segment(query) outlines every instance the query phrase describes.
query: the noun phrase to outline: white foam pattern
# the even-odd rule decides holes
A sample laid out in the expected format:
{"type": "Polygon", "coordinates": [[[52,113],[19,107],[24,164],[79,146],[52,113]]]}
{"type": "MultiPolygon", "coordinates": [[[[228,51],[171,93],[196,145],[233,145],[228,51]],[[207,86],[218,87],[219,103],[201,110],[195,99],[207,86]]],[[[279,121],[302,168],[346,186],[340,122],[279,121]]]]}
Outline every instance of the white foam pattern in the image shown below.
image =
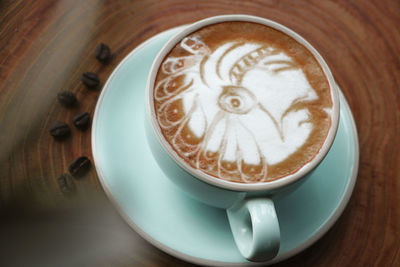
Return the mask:
{"type": "MultiPolygon", "coordinates": [[[[243,164],[259,166],[279,163],[283,161],[300,148],[307,140],[314,126],[310,120],[310,114],[307,108],[291,109],[295,103],[316,100],[318,96],[311,86],[302,70],[291,57],[274,47],[255,43],[247,43],[235,41],[226,43],[212,51],[197,36],[184,38],[180,45],[191,55],[178,58],[169,58],[164,62],[162,69],[167,76],[156,85],[156,100],[168,100],[162,104],[167,105],[177,100],[182,100],[185,118],[171,124],[160,123],[161,128],[166,129],[172,125],[187,123],[190,129],[197,138],[201,139],[200,151],[207,152],[219,152],[218,164],[225,162],[237,163],[242,177],[246,180],[243,164]],[[183,82],[179,89],[172,92],[168,91],[168,85],[180,75],[184,75],[183,82]]],[[[179,151],[179,144],[175,144],[170,140],[175,148],[179,151]]],[[[263,171],[263,180],[267,175],[267,171],[263,171]]],[[[158,112],[165,112],[161,107],[158,112]]]]}

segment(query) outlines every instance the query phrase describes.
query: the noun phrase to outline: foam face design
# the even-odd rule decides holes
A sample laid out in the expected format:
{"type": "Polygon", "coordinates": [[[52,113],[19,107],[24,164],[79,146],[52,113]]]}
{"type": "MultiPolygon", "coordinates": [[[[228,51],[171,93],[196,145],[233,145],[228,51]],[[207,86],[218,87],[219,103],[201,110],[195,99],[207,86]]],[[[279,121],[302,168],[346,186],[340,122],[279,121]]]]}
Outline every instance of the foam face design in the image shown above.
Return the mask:
{"type": "MultiPolygon", "coordinates": [[[[313,114],[307,104],[316,102],[320,97],[310,83],[300,64],[283,50],[271,43],[239,40],[227,40],[210,48],[200,34],[195,33],[183,39],[177,46],[185,54],[181,56],[169,55],[161,65],[162,79],[157,79],[154,92],[157,116],[163,135],[174,150],[192,167],[219,178],[240,182],[261,182],[276,179],[269,170],[281,163],[289,161],[294,154],[309,153],[311,149],[304,148],[319,120],[313,120],[313,114]]],[[[330,107],[323,106],[323,114],[329,114],[330,107]]],[[[310,108],[315,109],[314,103],[310,108]]],[[[318,148],[323,144],[317,143],[318,148]]]]}

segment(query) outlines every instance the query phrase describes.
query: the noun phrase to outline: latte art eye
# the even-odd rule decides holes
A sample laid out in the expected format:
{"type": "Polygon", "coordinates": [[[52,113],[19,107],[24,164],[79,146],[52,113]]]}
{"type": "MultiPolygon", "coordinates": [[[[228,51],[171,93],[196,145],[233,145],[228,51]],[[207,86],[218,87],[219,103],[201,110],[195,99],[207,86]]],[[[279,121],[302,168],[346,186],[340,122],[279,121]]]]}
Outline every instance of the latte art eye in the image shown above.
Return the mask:
{"type": "Polygon", "coordinates": [[[240,99],[239,99],[235,97],[233,98],[232,98],[230,102],[231,102],[231,106],[234,108],[236,108],[240,107],[241,104],[240,99]]]}
{"type": "Polygon", "coordinates": [[[252,93],[247,89],[243,87],[235,86],[225,86],[222,93],[219,97],[218,102],[219,106],[224,110],[231,113],[238,114],[245,114],[251,110],[256,104],[257,100],[253,93],[252,93]]]}
{"type": "Polygon", "coordinates": [[[229,96],[229,95],[224,98],[224,102],[221,103],[221,105],[224,105],[226,109],[228,109],[232,110],[233,113],[235,111],[233,110],[239,111],[242,105],[243,106],[244,101],[238,96],[229,96]]]}

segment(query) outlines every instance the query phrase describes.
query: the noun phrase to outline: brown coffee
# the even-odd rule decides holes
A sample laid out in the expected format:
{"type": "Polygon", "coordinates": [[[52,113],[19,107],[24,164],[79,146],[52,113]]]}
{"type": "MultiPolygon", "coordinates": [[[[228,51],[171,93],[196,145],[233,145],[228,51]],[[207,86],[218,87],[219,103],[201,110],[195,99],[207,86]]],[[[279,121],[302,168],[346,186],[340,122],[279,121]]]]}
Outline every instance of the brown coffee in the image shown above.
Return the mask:
{"type": "Polygon", "coordinates": [[[158,71],[153,92],[155,113],[162,135],[174,151],[191,167],[216,178],[242,183],[268,182],[295,173],[318,154],[328,134],[332,120],[331,114],[332,104],[330,88],[326,76],[314,56],[301,44],[286,34],[265,25],[249,22],[236,21],[219,23],[203,27],[182,39],[163,60],[158,71]]]}

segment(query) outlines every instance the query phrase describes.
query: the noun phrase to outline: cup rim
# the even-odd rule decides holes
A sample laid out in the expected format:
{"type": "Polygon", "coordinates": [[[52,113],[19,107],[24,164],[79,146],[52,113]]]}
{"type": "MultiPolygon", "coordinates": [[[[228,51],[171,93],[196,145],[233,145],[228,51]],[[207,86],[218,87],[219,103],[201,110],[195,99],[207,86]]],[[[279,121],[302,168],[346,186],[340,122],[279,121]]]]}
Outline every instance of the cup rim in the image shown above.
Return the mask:
{"type": "Polygon", "coordinates": [[[158,141],[171,158],[182,168],[191,175],[202,181],[217,187],[234,191],[266,191],[278,189],[293,183],[306,176],[319,165],[327,154],[334,141],[337,132],[339,120],[339,97],[337,88],[332,74],[326,62],[313,46],[297,33],[290,29],[274,21],[268,19],[250,15],[235,14],[233,15],[221,15],[206,18],[188,25],[188,26],[169,39],[163,46],[158,53],[152,64],[148,78],[146,88],[146,106],[147,114],[158,141]],[[315,58],[321,67],[328,81],[330,89],[332,104],[332,117],[331,126],[324,142],[318,153],[313,158],[294,173],[278,179],[270,181],[255,183],[242,183],[229,181],[214,177],[203,172],[195,169],[185,162],[176,152],[164,138],[155,116],[154,101],[152,92],[156,76],[159,68],[164,58],[178,42],[191,33],[205,26],[228,21],[234,21],[253,22],[271,27],[291,37],[308,49],[315,58]]]}

